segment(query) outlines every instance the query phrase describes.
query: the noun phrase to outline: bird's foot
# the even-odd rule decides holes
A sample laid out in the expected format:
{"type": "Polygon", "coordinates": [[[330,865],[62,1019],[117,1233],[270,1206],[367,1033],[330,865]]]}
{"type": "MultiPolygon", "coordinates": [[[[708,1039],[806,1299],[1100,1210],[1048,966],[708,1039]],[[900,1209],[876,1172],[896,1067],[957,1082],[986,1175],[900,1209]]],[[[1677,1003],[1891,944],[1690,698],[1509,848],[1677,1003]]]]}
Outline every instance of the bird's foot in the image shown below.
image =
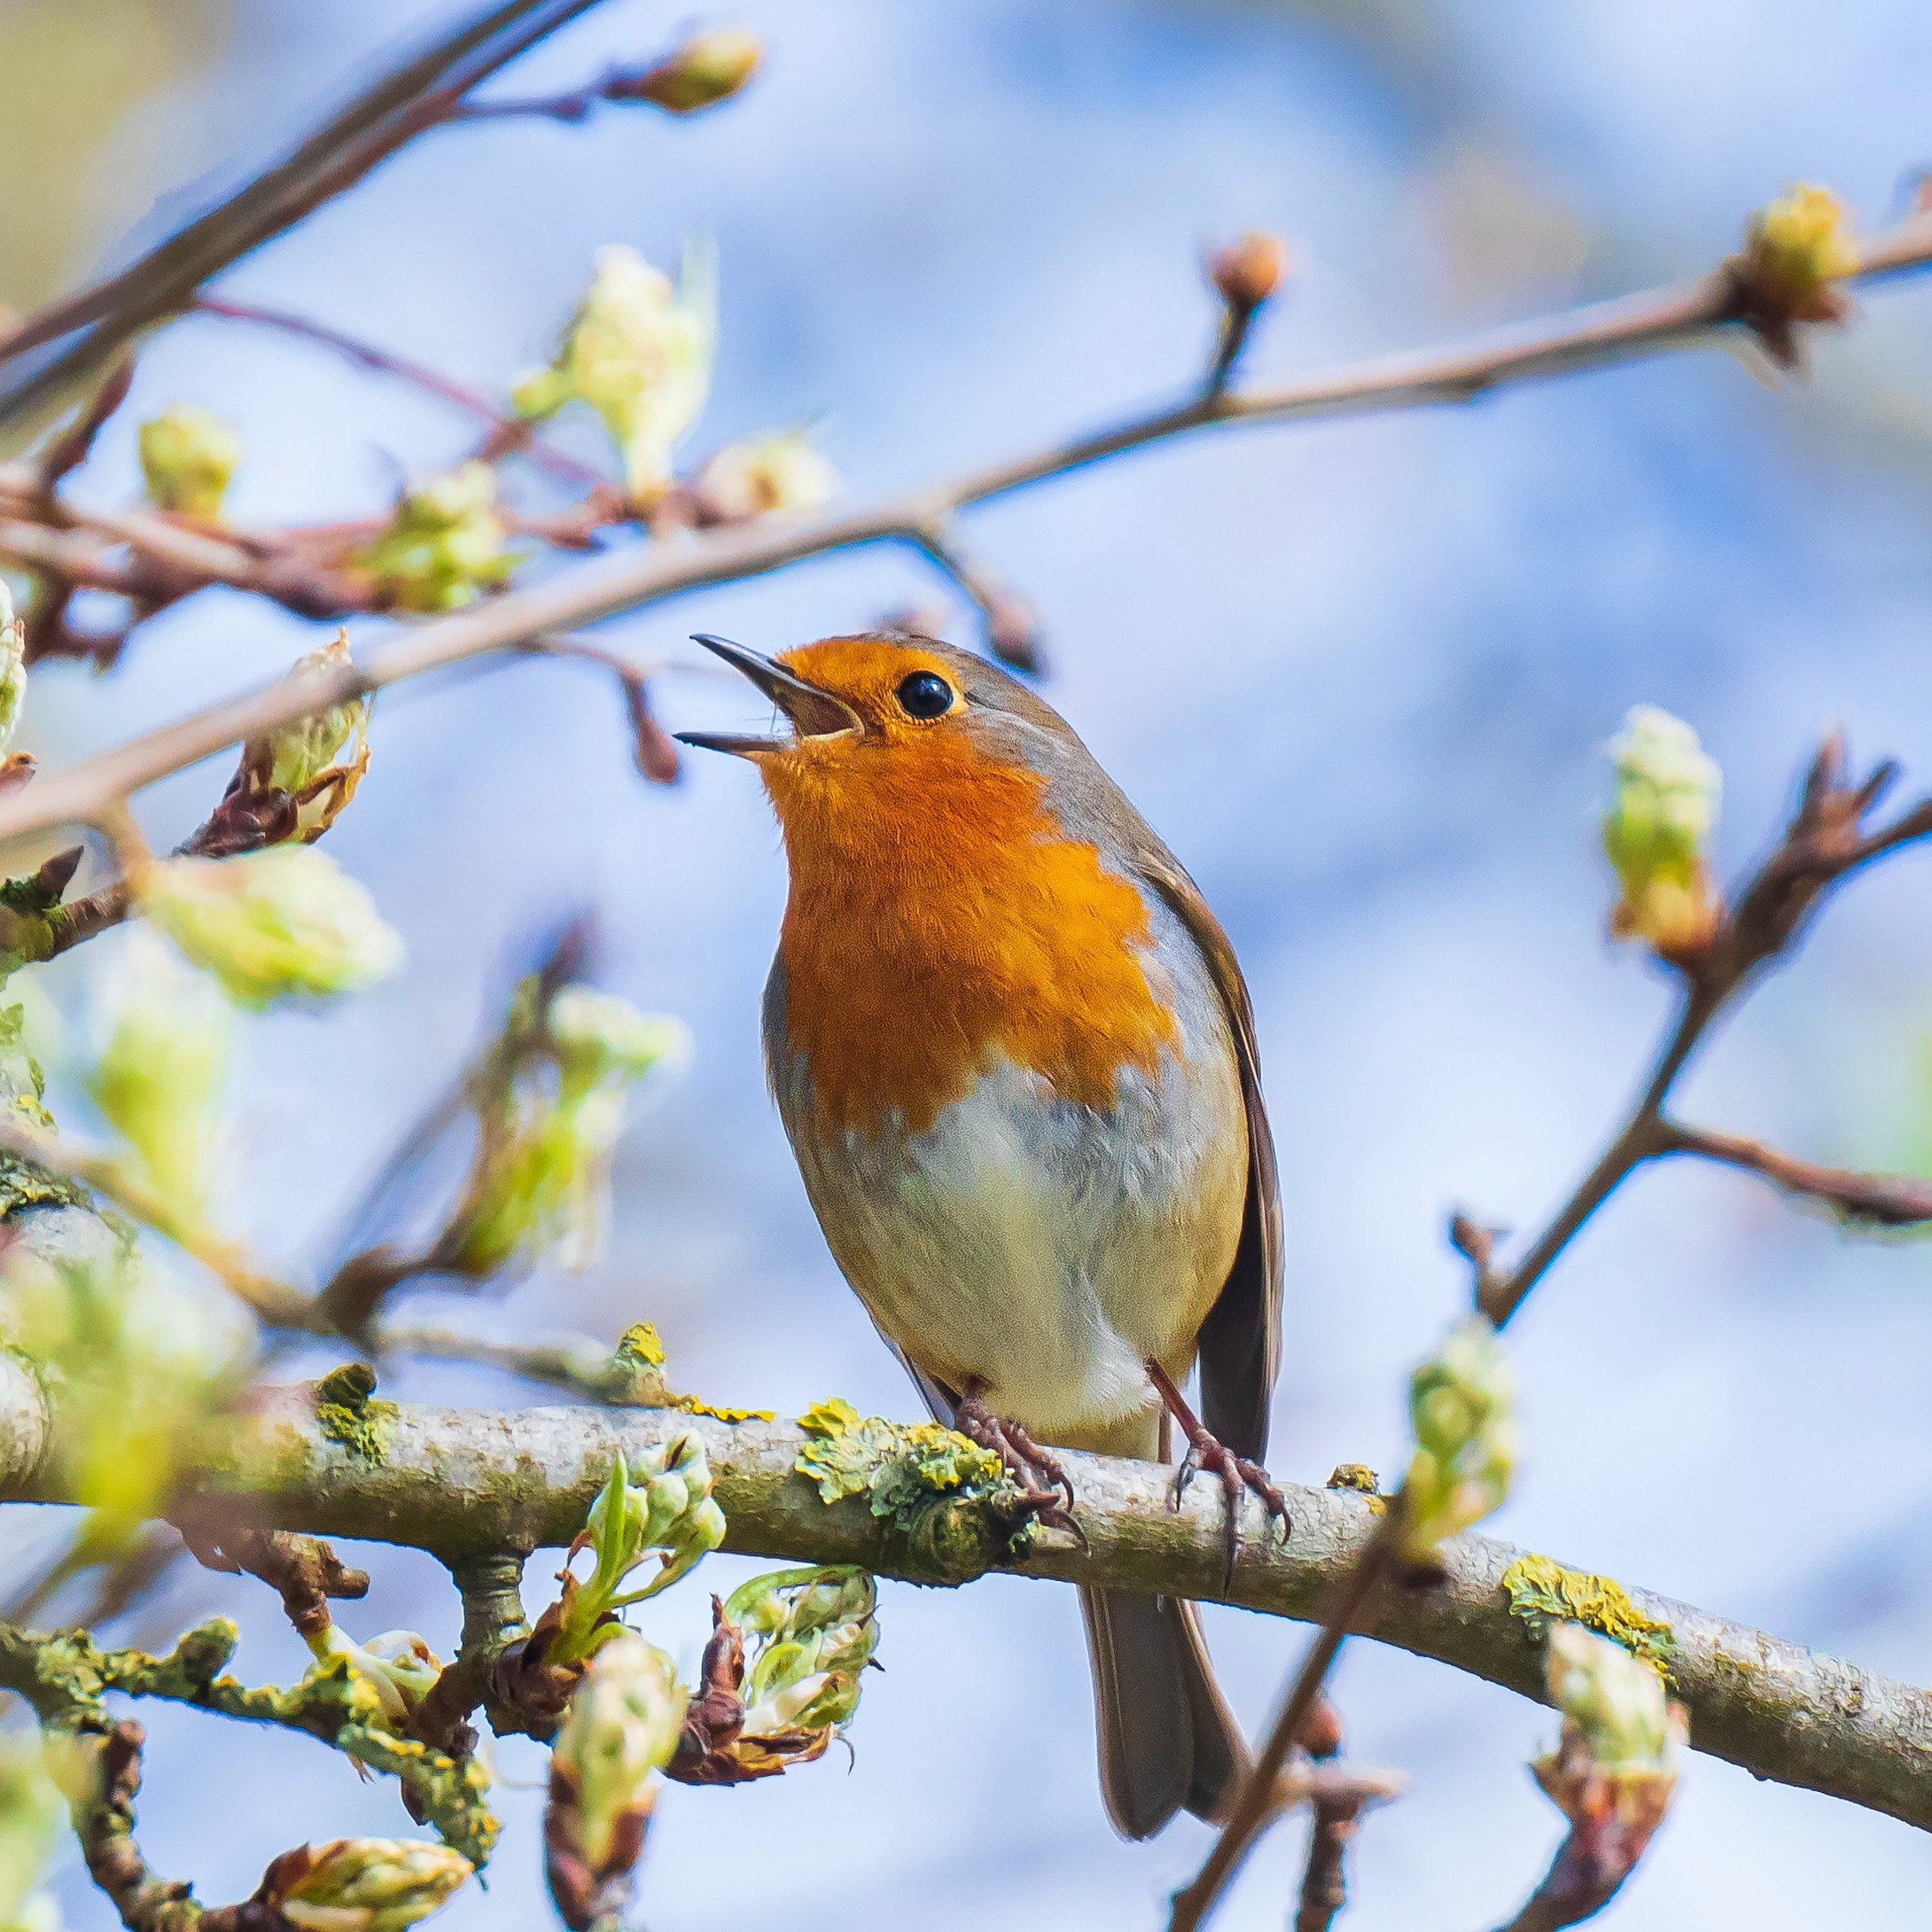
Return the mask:
{"type": "Polygon", "coordinates": [[[1227,1500],[1226,1528],[1228,1578],[1231,1581],[1239,1545],[1241,1508],[1244,1493],[1253,1492],[1264,1506],[1271,1528],[1278,1522],[1284,1542],[1293,1528],[1286,1500],[1261,1464],[1230,1451],[1202,1424],[1172,1381],[1157,1363],[1149,1362],[1147,1372],[1186,1439],[1187,1447],[1170,1492],[1170,1506],[1177,1511],[1194,1476],[1203,1470],[1219,1476],[1227,1500]]]}
{"type": "Polygon", "coordinates": [[[953,1427],[978,1445],[999,1456],[1019,1492],[1018,1503],[1044,1524],[1082,1535],[1071,1514],[1074,1496],[1071,1480],[1057,1460],[1035,1443],[1024,1427],[1013,1420],[994,1416],[978,1395],[967,1395],[955,1406],[953,1427]]]}

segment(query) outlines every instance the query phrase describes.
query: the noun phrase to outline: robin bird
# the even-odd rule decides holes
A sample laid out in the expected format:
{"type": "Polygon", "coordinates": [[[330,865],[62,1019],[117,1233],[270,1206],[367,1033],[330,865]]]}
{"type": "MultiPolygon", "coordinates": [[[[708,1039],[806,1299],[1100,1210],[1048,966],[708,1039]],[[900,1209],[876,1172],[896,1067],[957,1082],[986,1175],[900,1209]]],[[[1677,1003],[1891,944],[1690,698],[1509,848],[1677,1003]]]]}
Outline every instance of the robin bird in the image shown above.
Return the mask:
{"type": "MultiPolygon", "coordinates": [[[[1054,1446],[1167,1461],[1172,1421],[1188,1441],[1175,1495],[1197,1467],[1213,1470],[1227,1486],[1230,1564],[1245,1491],[1285,1518],[1282,1500],[1260,1468],[1279,1355],[1281,1235],[1274,1151],[1260,1092],[1251,1006],[1229,942],[1190,878],[1054,709],[991,663],[925,637],[896,633],[826,639],[771,658],[713,636],[697,637],[773,701],[790,728],[772,736],[681,734],[685,744],[741,755],[757,766],[783,835],[791,891],[762,1009],[767,1076],[813,1206],[840,1269],[940,1417],[1001,1454],[1042,1520],[1070,1527],[1072,1495],[1054,1446]],[[1179,1388],[1198,1359],[1202,1415],[1197,1419],[1179,1388]]],[[[1082,1590],[1096,1698],[1102,1794],[1118,1830],[1149,1836],[1182,1808],[1215,1817],[1247,1756],[1213,1678],[1192,1604],[1135,1593],[1082,1590]]]]}

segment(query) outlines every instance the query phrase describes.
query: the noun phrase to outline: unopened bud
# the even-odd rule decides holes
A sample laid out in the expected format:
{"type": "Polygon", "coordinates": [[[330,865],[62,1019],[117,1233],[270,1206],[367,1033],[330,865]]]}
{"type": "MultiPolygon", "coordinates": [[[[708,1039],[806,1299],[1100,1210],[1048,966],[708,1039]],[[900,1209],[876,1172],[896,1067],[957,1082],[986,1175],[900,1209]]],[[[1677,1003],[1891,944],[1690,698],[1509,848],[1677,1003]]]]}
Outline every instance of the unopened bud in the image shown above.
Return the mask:
{"type": "Polygon", "coordinates": [[[227,860],[182,858],[150,866],[136,884],[137,905],[189,959],[215,974],[233,1000],[259,1009],[279,998],[299,994],[329,995],[360,990],[391,974],[402,962],[402,941],[381,918],[366,890],[323,853],[300,845],[282,845],[227,860]]]}
{"type": "MultiPolygon", "coordinates": [[[[272,787],[288,794],[295,812],[293,837],[308,845],[323,836],[349,803],[368,767],[370,755],[367,734],[374,698],[368,694],[307,715],[268,735],[249,740],[244,749],[240,783],[252,788],[272,787]]],[[[298,682],[349,667],[352,658],[346,630],[329,643],[297,659],[284,682],[298,682]]]]}
{"type": "Polygon", "coordinates": [[[142,424],[138,436],[138,453],[149,498],[160,510],[209,521],[219,521],[225,491],[242,453],[239,440],[230,426],[211,412],[192,403],[175,403],[160,416],[142,424]]]}
{"type": "Polygon", "coordinates": [[[555,1743],[555,1762],[572,1780],[579,1812],[580,1849],[593,1870],[603,1869],[619,1835],[624,1816],[643,1800],[652,1775],[669,1760],[676,1748],[688,1696],[668,1656],[635,1634],[626,1631],[602,1647],[587,1671],[555,1743]]]}
{"type": "Polygon", "coordinates": [[[1666,958],[1691,950],[1709,939],[1720,915],[1702,849],[1716,823],[1722,782],[1720,768],[1702,750],[1692,727],[1655,706],[1638,706],[1627,715],[1624,731],[1610,747],[1615,762],[1615,792],[1602,826],[1603,846],[1623,889],[1610,924],[1614,935],[1641,939],[1666,958]]]}
{"type": "Polygon", "coordinates": [[[620,87],[623,97],[646,99],[671,112],[682,115],[730,98],[746,84],[761,60],[763,45],[756,35],[742,30],[713,32],[693,37],[658,66],[620,87]]]}
{"type": "Polygon", "coordinates": [[[1279,237],[1259,230],[1248,230],[1235,242],[1218,250],[1210,260],[1209,275],[1213,286],[1231,308],[1247,314],[1259,308],[1278,292],[1286,277],[1289,260],[1286,245],[1279,237]]]}
{"type": "Polygon", "coordinates": [[[727,445],[706,463],[697,482],[704,515],[719,522],[744,522],[771,512],[802,511],[818,507],[835,495],[839,479],[831,464],[809,444],[801,430],[727,445]]]}
{"type": "Polygon", "coordinates": [[[1657,1671],[1609,1640],[1573,1623],[1560,1623],[1550,1629],[1545,1671],[1549,1693],[1564,1722],[1556,1750],[1531,1765],[1540,1785],[1573,1821],[1584,1827],[1614,1816],[1632,1842],[1623,1848],[1632,1863],[1669,1805],[1688,1732],[1684,1707],[1668,1700],[1657,1671]]]}
{"type": "Polygon", "coordinates": [[[399,1932],[433,1913],[468,1880],[474,1868],[467,1858],[446,1845],[423,1840],[343,1839],[284,1854],[271,1866],[257,1897],[302,1932],[399,1932]]]}
{"type": "Polygon", "coordinates": [[[495,473],[487,464],[474,459],[444,475],[411,487],[401,496],[386,528],[357,555],[357,562],[369,574],[378,599],[395,608],[431,613],[459,608],[504,580],[518,560],[504,552],[504,532],[497,516],[495,473]]]}
{"type": "Polygon", "coordinates": [[[1819,300],[1826,284],[1855,273],[1860,261],[1848,208],[1829,189],[1802,183],[1755,215],[1748,232],[1746,260],[1754,272],[1783,295],[1789,313],[1802,320],[1835,320],[1837,308],[1822,308],[1819,300]]]}
{"type": "Polygon", "coordinates": [[[573,1663],[591,1655],[616,1627],[605,1621],[615,1610],[644,1600],[670,1586],[722,1542],[727,1523],[712,1493],[712,1477],[702,1437],[689,1432],[644,1453],[633,1470],[619,1451],[608,1482],[591,1506],[584,1528],[571,1545],[569,1558],[588,1547],[596,1554],[591,1578],[581,1582],[565,1567],[559,1632],[549,1653],[552,1662],[573,1663]],[[655,1551],[659,1566],[641,1589],[620,1594],[623,1580],[655,1551]]]}
{"type": "Polygon", "coordinates": [[[561,988],[550,1001],[547,1024],[565,1087],[586,1087],[610,1079],[635,1079],[665,1061],[680,1061],[691,1052],[691,1034],[681,1021],[665,1016],[647,1014],[620,997],[573,983],[561,988]]]}
{"type": "Polygon", "coordinates": [[[1411,1379],[1411,1417],[1416,1445],[1405,1484],[1405,1554],[1413,1562],[1431,1563],[1441,1539],[1461,1531],[1492,1512],[1507,1497],[1516,1455],[1514,1377],[1493,1326],[1478,1314],[1458,1322],[1436,1355],[1418,1367],[1411,1379]]]}

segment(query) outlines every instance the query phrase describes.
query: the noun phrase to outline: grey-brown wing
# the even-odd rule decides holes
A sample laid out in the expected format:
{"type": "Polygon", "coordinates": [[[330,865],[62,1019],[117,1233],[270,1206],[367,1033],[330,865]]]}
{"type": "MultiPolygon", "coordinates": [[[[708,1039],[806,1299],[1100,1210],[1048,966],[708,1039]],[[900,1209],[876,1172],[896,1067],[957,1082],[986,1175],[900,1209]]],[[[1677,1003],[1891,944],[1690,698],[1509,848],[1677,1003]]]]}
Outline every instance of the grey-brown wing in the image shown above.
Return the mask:
{"type": "Polygon", "coordinates": [[[1186,872],[1165,848],[1155,845],[1135,853],[1136,869],[1183,923],[1208,963],[1224,1003],[1236,1049],[1249,1138],[1249,1168],[1242,1229],[1234,1263],[1199,1335],[1199,1360],[1204,1421],[1210,1432],[1239,1454],[1258,1461],[1266,1454],[1271,1398],[1280,1363],[1282,1288],[1282,1235],[1275,1152],[1260,1088],[1258,1050],[1251,1002],[1230,942],[1186,872]]]}

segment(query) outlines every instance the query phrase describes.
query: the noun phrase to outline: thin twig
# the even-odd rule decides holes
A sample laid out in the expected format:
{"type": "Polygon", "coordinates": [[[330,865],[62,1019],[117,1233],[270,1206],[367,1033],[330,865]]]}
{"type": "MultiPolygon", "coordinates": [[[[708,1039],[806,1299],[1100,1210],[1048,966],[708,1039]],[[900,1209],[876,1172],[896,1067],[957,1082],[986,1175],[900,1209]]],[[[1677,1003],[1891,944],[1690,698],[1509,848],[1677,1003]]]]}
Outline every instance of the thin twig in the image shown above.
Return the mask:
{"type": "Polygon", "coordinates": [[[185,304],[185,312],[248,323],[299,337],[334,350],[363,369],[395,377],[436,395],[486,422],[534,462],[572,482],[594,485],[608,480],[592,465],[550,448],[532,433],[530,424],[501,410],[485,396],[439,371],[293,312],[201,293],[185,304]]]}
{"type": "MultiPolygon", "coordinates": [[[[1662,290],[1612,305],[1585,308],[1471,348],[1352,366],[1281,389],[1188,400],[1118,426],[863,510],[722,530],[582,566],[547,583],[421,626],[376,651],[366,665],[314,680],[299,690],[284,684],[245,694],[44,776],[23,796],[0,800],[0,839],[71,820],[90,820],[109,802],[252,736],[356,696],[559,630],[567,630],[701,586],[744,580],[825,552],[897,541],[963,508],[1073,471],[1095,461],[1211,426],[1302,420],[1466,400],[1486,390],[1702,342],[1732,323],[1729,278],[1715,275],[1687,290],[1662,290]]],[[[1932,216],[1920,216],[1863,247],[1859,275],[1889,274],[1932,262],[1932,216]]]]}
{"type": "Polygon", "coordinates": [[[1666,1120],[1660,1123],[1658,1155],[1690,1154],[1759,1175],[1794,1197],[1816,1201],[1850,1223],[1895,1228],[1913,1227],[1932,1219],[1932,1182],[1916,1176],[1873,1173],[1827,1166],[1796,1158],[1757,1141],[1666,1120]]]}

